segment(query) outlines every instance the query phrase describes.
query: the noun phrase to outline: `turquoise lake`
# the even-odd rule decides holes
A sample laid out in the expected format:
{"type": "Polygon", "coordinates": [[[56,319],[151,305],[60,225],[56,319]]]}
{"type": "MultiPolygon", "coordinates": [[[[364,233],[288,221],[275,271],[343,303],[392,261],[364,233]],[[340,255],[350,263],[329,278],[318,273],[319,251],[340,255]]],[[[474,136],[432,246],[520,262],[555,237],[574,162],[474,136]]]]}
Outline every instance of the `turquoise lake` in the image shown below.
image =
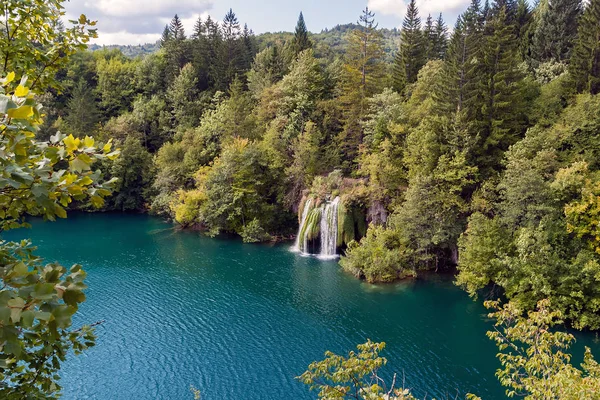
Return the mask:
{"type": "MultiPolygon", "coordinates": [[[[390,361],[384,370],[388,377],[396,371],[415,395],[440,398],[463,398],[466,393],[476,393],[484,399],[504,399],[504,391],[493,374],[499,365],[494,344],[484,335],[491,326],[481,302],[473,301],[447,278],[428,279],[383,286],[369,285],[343,273],[336,262],[301,256],[290,251],[292,244],[250,245],[235,239],[210,239],[193,232],[180,232],[161,220],[143,215],[100,214],[71,214],[68,219],[50,223],[34,221],[32,229],[3,233],[2,238],[12,240],[30,236],[46,261],[57,261],[65,265],[80,263],[88,273],[87,299],[74,321],[75,326],[105,320],[97,329],[97,345],[83,355],[70,357],[61,371],[64,399],[192,399],[190,385],[200,389],[203,399],[310,399],[316,396],[294,378],[303,372],[311,361],[322,359],[326,350],[344,354],[368,338],[388,343],[383,355],[390,361]]],[[[593,334],[578,334],[578,341],[573,350],[576,361],[581,359],[584,345],[591,346],[598,359],[600,348],[593,334]]]]}

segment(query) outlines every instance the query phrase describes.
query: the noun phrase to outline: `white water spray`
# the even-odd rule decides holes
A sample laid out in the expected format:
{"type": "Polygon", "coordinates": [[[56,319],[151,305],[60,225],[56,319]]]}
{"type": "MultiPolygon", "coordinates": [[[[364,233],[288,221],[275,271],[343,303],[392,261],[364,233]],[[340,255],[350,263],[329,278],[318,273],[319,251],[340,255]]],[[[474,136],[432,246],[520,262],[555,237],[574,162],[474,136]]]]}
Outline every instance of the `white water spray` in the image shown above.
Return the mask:
{"type": "Polygon", "coordinates": [[[337,197],[334,200],[324,205],[323,208],[320,224],[320,230],[321,246],[320,257],[327,258],[337,257],[338,217],[338,210],[340,199],[341,198],[337,197]]]}

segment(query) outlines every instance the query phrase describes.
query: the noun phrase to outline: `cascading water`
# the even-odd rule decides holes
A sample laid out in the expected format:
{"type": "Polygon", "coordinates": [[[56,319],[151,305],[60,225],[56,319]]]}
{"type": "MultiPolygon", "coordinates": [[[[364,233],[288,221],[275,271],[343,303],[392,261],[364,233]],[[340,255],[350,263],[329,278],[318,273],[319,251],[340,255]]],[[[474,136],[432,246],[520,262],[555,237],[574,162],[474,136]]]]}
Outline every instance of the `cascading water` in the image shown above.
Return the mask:
{"type": "Polygon", "coordinates": [[[297,236],[295,245],[293,249],[297,252],[306,252],[308,245],[308,241],[305,234],[301,244],[301,233],[306,223],[309,212],[310,211],[313,199],[312,198],[308,198],[305,203],[299,228],[297,236]]]}
{"type": "Polygon", "coordinates": [[[323,208],[320,224],[320,232],[321,246],[320,257],[325,258],[332,258],[337,256],[338,217],[338,211],[340,199],[341,198],[337,197],[334,200],[324,205],[323,208]]]}

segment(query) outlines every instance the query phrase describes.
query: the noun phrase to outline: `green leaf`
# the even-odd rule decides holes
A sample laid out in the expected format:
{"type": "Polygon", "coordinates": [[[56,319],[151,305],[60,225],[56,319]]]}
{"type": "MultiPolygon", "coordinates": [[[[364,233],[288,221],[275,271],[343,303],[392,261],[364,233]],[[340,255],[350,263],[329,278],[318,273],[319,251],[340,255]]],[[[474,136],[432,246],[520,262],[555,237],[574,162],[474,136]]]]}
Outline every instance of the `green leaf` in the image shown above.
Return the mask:
{"type": "Polygon", "coordinates": [[[18,262],[13,268],[13,273],[17,276],[22,276],[27,274],[28,272],[28,267],[22,262],[18,262]]]}
{"type": "Polygon", "coordinates": [[[14,324],[18,323],[20,319],[22,311],[25,305],[25,301],[22,298],[18,297],[8,301],[7,304],[10,308],[11,315],[11,319],[14,324]]]}
{"type": "Polygon", "coordinates": [[[71,170],[75,172],[81,172],[90,170],[90,168],[89,164],[85,161],[83,157],[79,156],[70,162],[70,164],[71,170]]]}
{"type": "Polygon", "coordinates": [[[30,310],[26,310],[28,311],[23,312],[21,318],[21,323],[23,327],[29,328],[33,326],[34,318],[34,312],[30,310]]]}

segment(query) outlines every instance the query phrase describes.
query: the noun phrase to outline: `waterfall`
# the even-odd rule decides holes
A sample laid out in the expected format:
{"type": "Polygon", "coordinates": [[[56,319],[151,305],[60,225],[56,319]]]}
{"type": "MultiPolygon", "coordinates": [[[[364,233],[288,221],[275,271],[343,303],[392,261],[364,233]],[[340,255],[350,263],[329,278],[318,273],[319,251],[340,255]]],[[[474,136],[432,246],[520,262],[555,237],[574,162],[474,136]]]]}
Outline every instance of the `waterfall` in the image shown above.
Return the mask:
{"type": "Polygon", "coordinates": [[[320,224],[321,251],[319,256],[326,258],[336,257],[337,255],[338,218],[338,210],[340,199],[341,198],[337,197],[334,200],[323,206],[320,224]]]}
{"type": "Polygon", "coordinates": [[[293,250],[299,252],[307,252],[308,242],[305,235],[302,242],[302,248],[300,243],[301,239],[301,233],[306,223],[307,218],[312,204],[313,198],[308,198],[305,203],[304,207],[296,240],[293,250]]]}

